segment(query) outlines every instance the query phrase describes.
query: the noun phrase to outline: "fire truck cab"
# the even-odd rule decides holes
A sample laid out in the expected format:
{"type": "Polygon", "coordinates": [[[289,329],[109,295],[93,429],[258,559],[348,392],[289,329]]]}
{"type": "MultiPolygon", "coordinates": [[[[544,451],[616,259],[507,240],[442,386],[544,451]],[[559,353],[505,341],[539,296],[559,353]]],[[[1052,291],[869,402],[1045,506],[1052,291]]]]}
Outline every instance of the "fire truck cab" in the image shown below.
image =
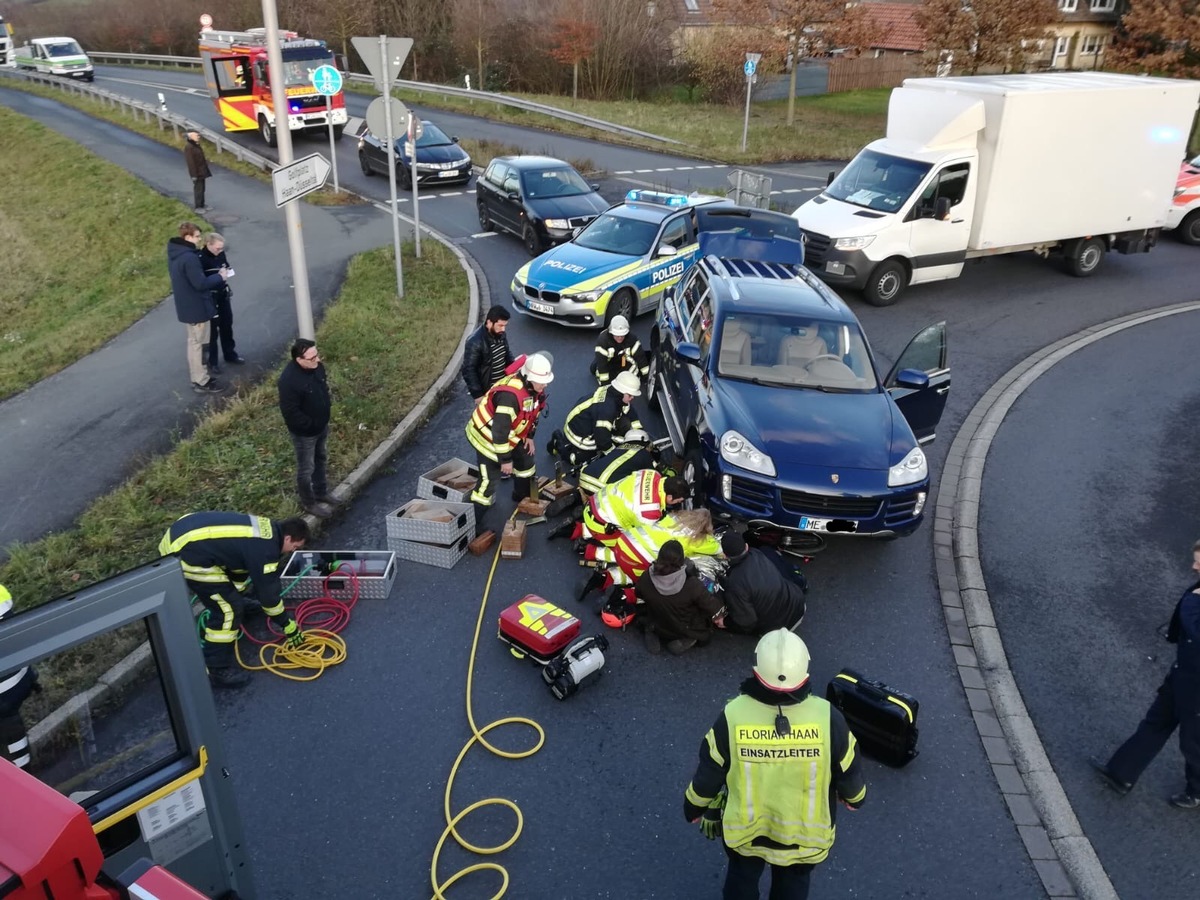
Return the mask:
{"type": "MultiPolygon", "coordinates": [[[[207,87],[228,132],[258,130],[269,147],[276,147],[276,129],[280,127],[273,105],[265,28],[256,28],[241,32],[208,29],[200,32],[199,51],[207,87]]],[[[334,65],[334,56],[323,41],[301,38],[296,32],[280,31],[280,43],[288,107],[287,126],[290,131],[324,132],[331,122],[335,139],[340,138],[347,122],[344,95],[341,91],[327,98],[316,90],[311,80],[312,72],[321,65],[334,65]]]]}

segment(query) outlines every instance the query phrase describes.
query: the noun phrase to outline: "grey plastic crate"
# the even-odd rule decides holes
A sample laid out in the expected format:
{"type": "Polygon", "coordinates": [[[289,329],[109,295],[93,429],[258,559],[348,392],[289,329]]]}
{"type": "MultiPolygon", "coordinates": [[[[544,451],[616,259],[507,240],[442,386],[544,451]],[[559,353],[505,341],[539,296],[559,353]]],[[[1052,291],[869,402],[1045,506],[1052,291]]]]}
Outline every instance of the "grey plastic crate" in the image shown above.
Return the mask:
{"type": "MultiPolygon", "coordinates": [[[[391,592],[397,571],[396,554],[390,550],[324,551],[294,551],[281,574],[281,587],[286,589],[307,566],[313,566],[285,595],[285,601],[293,599],[309,599],[326,594],[325,577],[341,566],[349,569],[357,576],[358,596],[364,599],[386,599],[391,592]]],[[[348,599],[353,580],[347,576],[338,577],[335,571],[329,582],[329,593],[337,599],[348,599]]]]}
{"type": "Polygon", "coordinates": [[[469,502],[469,496],[474,486],[461,491],[439,483],[438,479],[462,470],[478,483],[480,476],[479,467],[458,458],[454,458],[419,476],[417,495],[419,499],[442,500],[458,503],[469,502]]]}
{"type": "Polygon", "coordinates": [[[475,533],[475,512],[473,504],[415,498],[387,515],[386,522],[386,531],[388,538],[446,545],[454,543],[465,534],[471,539],[475,533]],[[444,512],[448,521],[437,521],[413,516],[424,511],[444,512]]]}
{"type": "Polygon", "coordinates": [[[406,540],[388,537],[388,546],[399,558],[447,569],[452,568],[465,554],[473,536],[466,533],[449,545],[406,540]]]}

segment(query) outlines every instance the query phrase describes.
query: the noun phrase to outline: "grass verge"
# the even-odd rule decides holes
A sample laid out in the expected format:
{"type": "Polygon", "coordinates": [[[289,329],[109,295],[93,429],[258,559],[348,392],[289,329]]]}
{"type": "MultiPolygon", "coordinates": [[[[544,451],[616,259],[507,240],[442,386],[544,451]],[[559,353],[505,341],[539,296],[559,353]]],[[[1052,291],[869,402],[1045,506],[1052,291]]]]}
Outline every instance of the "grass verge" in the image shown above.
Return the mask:
{"type": "MultiPolygon", "coordinates": [[[[0,567],[0,582],[8,586],[20,607],[29,607],[154,559],[161,534],[176,517],[194,510],[231,509],[275,517],[295,515],[293,450],[277,408],[274,378],[270,378],[208,414],[187,439],[179,441],[170,453],[155,459],[116,490],[96,501],[81,517],[76,527],[36,542],[12,545],[8,562],[0,567]]],[[[393,256],[389,247],[354,257],[338,299],[329,306],[316,336],[328,366],[334,402],[329,443],[331,479],[349,472],[393,429],[437,378],[460,342],[468,311],[469,286],[457,256],[436,241],[424,242],[420,261],[413,256],[411,244],[403,248],[406,298],[395,299],[393,256]]],[[[142,629],[133,628],[50,659],[39,667],[45,690],[29,700],[23,711],[32,722],[96,679],[141,641],[142,629]]]]}

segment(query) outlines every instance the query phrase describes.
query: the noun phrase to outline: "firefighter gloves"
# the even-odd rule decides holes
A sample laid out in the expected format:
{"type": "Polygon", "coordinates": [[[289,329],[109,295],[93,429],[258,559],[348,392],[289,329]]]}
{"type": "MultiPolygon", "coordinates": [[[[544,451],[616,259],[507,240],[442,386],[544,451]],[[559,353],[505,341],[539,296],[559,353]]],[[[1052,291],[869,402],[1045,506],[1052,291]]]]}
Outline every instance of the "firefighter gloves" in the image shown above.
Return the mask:
{"type": "Polygon", "coordinates": [[[284,646],[288,649],[297,649],[303,645],[305,641],[305,636],[294,619],[290,619],[284,629],[284,646]]]}

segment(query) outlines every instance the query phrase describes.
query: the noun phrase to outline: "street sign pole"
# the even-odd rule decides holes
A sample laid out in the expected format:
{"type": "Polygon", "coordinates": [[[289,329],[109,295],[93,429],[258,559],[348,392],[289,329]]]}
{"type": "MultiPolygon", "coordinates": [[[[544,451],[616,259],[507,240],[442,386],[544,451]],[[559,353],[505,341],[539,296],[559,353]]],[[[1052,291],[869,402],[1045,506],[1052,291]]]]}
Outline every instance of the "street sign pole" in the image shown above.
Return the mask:
{"type": "MultiPolygon", "coordinates": [[[[279,32],[276,0],[262,0],[263,17],[265,25],[272,100],[272,109],[283,113],[275,116],[275,130],[280,165],[287,165],[294,160],[287,112],[288,108],[279,32]]],[[[284,207],[286,229],[290,255],[298,334],[300,338],[315,339],[315,333],[299,204],[287,203],[284,207]]]]}
{"type": "Polygon", "coordinates": [[[745,153],[747,148],[748,126],[752,87],[755,81],[755,75],[758,62],[761,58],[761,54],[753,53],[746,53],[746,59],[744,65],[744,71],[747,85],[743,129],[741,144],[741,152],[745,153]]]}
{"type": "Polygon", "coordinates": [[[334,128],[332,120],[332,96],[342,90],[342,77],[340,72],[331,65],[322,65],[313,70],[310,79],[315,89],[325,97],[326,103],[325,107],[330,150],[330,159],[333,168],[334,188],[335,192],[340,192],[336,151],[335,147],[334,128]]]}
{"type": "Polygon", "coordinates": [[[419,207],[419,185],[416,141],[419,139],[420,124],[415,114],[410,111],[407,128],[407,133],[411,178],[413,194],[415,254],[416,258],[421,258],[421,237],[419,207]]]}
{"type": "MultiPolygon", "coordinates": [[[[400,299],[404,299],[404,287],[401,254],[400,225],[396,184],[395,138],[390,99],[391,95],[390,81],[385,85],[386,144],[388,161],[390,206],[392,217],[397,294],[400,299]]],[[[388,59],[386,35],[380,34],[379,39],[379,48],[381,64],[381,71],[387,72],[388,59]]]]}

